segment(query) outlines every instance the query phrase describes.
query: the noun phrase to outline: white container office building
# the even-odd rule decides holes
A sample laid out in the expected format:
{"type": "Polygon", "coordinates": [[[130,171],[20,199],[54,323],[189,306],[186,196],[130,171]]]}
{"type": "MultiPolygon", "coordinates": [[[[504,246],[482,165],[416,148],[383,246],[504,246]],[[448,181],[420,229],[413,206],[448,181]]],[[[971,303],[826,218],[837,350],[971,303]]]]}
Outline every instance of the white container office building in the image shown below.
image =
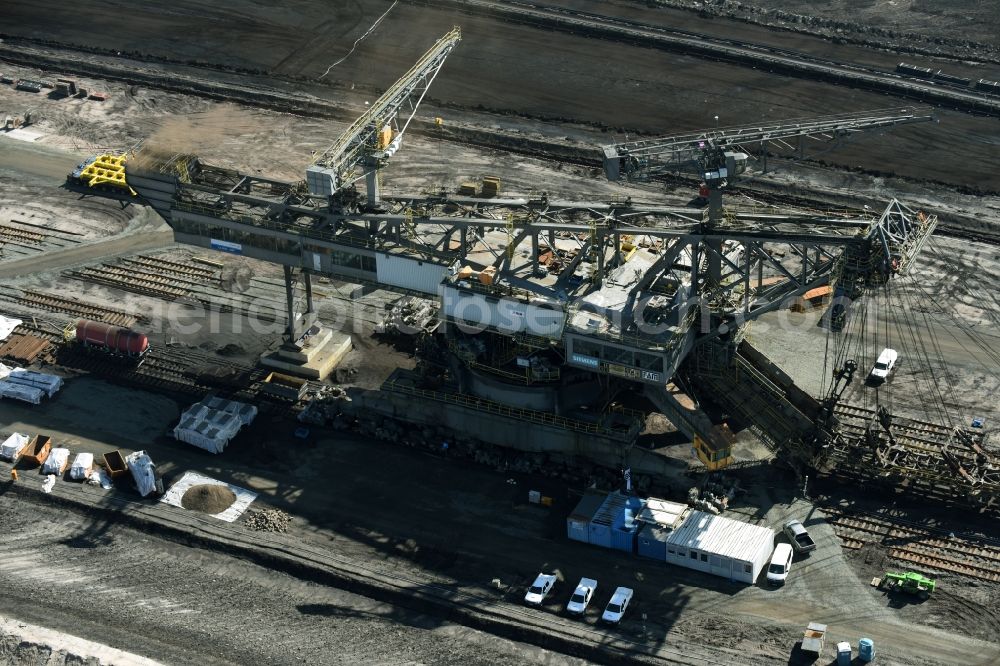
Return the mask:
{"type": "Polygon", "coordinates": [[[774,533],[773,529],[694,510],[679,527],[673,530],[666,542],[666,562],[738,581],[753,584],[762,570],[766,568],[774,546],[774,533]]]}

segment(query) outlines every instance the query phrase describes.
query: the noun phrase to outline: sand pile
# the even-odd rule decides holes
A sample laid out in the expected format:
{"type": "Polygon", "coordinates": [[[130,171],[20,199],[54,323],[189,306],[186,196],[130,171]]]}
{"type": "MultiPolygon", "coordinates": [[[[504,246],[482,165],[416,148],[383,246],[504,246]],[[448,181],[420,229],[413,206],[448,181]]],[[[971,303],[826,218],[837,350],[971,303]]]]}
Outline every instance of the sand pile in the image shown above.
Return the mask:
{"type": "Polygon", "coordinates": [[[229,508],[236,501],[236,495],[228,487],[215,484],[201,484],[190,487],[184,494],[181,500],[182,506],[186,509],[212,514],[218,514],[229,508]]]}

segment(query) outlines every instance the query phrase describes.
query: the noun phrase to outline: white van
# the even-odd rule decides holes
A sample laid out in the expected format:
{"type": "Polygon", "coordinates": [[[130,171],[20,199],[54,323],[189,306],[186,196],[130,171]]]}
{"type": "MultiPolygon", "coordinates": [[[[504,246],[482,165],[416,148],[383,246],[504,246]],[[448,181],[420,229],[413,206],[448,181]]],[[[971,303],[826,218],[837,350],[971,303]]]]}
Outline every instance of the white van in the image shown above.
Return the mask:
{"type": "Polygon", "coordinates": [[[898,356],[897,352],[890,348],[885,348],[880,354],[869,375],[869,379],[875,381],[885,381],[892,370],[897,360],[898,356]]]}
{"type": "Polygon", "coordinates": [[[791,545],[787,543],[780,543],[775,549],[769,564],[767,574],[768,583],[772,585],[779,585],[784,584],[789,572],[794,552],[791,545]]]}

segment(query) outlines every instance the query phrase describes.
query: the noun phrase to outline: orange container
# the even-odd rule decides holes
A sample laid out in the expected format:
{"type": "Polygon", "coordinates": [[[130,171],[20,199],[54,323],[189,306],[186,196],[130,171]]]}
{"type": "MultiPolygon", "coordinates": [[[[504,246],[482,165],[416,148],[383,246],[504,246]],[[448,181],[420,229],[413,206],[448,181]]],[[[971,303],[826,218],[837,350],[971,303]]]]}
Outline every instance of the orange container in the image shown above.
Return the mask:
{"type": "Polygon", "coordinates": [[[36,434],[28,443],[22,452],[22,461],[41,465],[47,458],[51,449],[51,439],[48,435],[36,434]]]}
{"type": "Polygon", "coordinates": [[[128,472],[128,468],[123,456],[119,450],[115,450],[103,455],[105,466],[110,476],[113,478],[120,476],[128,472]]]}

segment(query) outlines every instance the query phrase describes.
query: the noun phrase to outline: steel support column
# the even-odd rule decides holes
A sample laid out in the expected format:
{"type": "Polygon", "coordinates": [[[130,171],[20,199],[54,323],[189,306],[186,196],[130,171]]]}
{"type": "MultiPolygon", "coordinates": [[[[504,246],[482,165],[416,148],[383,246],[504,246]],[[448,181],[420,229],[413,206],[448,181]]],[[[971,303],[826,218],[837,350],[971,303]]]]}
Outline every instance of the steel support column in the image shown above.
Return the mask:
{"type": "Polygon", "coordinates": [[[306,296],[306,313],[310,314],[315,312],[313,301],[311,278],[311,274],[309,271],[303,270],[303,274],[306,296]]]}
{"type": "Polygon", "coordinates": [[[283,267],[286,297],[287,315],[287,333],[289,337],[289,341],[293,342],[299,338],[298,334],[294,306],[294,293],[293,289],[294,285],[294,278],[291,266],[285,265],[283,267]]]}

